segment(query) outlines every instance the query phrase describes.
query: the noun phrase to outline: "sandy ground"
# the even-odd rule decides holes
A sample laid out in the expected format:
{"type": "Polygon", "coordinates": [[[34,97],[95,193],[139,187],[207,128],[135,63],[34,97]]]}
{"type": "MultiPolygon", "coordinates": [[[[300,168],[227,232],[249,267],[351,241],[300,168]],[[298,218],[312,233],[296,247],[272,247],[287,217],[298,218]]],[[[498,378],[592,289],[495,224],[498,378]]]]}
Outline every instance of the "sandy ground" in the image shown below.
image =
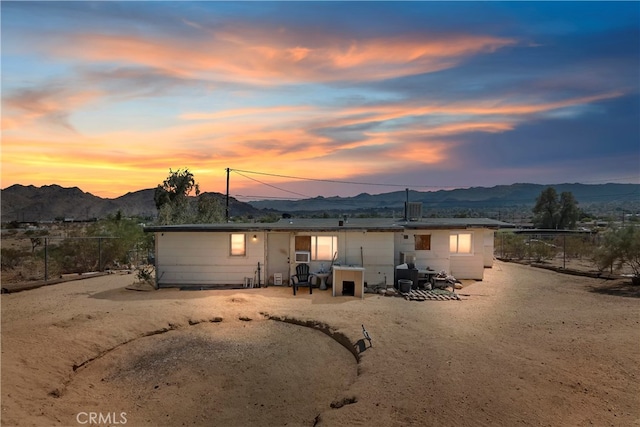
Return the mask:
{"type": "Polygon", "coordinates": [[[566,275],[516,264],[497,262],[481,282],[465,282],[460,301],[414,301],[368,294],[363,301],[352,297],[331,297],[330,291],[301,292],[295,298],[289,288],[201,291],[162,290],[143,293],[124,289],[134,281],[133,275],[108,275],[2,296],[2,426],[98,425],[307,426],[518,426],[621,426],[640,425],[640,293],[619,283],[566,275]],[[362,323],[373,337],[372,348],[363,340],[362,323]]]}

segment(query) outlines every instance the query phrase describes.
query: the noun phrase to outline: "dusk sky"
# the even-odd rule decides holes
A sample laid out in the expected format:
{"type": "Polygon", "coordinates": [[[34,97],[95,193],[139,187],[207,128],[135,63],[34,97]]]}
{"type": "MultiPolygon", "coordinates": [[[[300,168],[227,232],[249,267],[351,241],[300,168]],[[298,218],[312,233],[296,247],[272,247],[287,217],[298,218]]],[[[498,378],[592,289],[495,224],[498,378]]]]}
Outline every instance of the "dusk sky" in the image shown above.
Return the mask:
{"type": "Polygon", "coordinates": [[[230,194],[244,201],[268,197],[287,198],[384,193],[409,188],[421,191],[517,183],[640,183],[640,2],[12,2],[2,1],[2,189],[14,184],[75,186],[102,197],[116,197],[131,191],[155,187],[167,177],[169,169],[190,168],[203,191],[226,192],[226,168],[231,168],[230,194]],[[297,180],[287,177],[313,178],[326,181],[297,180]]]}

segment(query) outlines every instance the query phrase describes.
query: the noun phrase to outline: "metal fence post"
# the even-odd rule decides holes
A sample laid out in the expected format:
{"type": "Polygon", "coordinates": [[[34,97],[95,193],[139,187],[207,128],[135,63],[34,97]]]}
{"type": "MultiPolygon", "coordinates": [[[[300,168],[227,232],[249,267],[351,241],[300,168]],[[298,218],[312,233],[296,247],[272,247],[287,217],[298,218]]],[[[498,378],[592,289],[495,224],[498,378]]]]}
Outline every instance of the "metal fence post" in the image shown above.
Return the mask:
{"type": "Polygon", "coordinates": [[[44,242],[45,247],[44,248],[44,278],[45,282],[48,281],[48,238],[45,237],[44,242]]]}

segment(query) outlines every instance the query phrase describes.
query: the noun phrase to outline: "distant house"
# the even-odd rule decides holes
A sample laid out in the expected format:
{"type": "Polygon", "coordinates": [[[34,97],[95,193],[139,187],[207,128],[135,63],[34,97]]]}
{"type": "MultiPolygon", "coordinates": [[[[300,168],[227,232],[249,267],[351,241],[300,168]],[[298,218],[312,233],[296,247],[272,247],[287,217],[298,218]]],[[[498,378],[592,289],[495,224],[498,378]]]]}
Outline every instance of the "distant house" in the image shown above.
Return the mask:
{"type": "Polygon", "coordinates": [[[364,267],[364,281],[370,284],[393,283],[395,266],[411,260],[419,267],[446,271],[459,279],[483,279],[484,267],[491,267],[493,262],[494,230],[510,224],[489,219],[469,218],[425,218],[415,221],[406,221],[388,218],[312,219],[284,218],[274,223],[233,223],[155,226],[144,227],[144,231],[155,233],[156,282],[158,287],[221,285],[241,285],[248,277],[263,284],[274,284],[281,276],[283,286],[287,284],[298,263],[308,263],[312,272],[330,268],[333,259],[334,264],[364,267]]]}

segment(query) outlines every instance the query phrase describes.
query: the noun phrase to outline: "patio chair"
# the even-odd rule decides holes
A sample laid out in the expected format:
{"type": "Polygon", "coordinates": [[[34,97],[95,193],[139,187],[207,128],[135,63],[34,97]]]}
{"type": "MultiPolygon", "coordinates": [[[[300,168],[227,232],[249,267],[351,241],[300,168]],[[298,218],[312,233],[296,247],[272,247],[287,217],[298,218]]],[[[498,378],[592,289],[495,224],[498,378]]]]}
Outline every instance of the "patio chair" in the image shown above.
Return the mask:
{"type": "Polygon", "coordinates": [[[309,273],[309,268],[308,264],[298,264],[296,267],[296,274],[291,277],[291,281],[293,289],[293,294],[296,295],[298,286],[308,286],[309,288],[310,294],[312,294],[312,289],[313,285],[312,280],[316,275],[309,273]]]}

